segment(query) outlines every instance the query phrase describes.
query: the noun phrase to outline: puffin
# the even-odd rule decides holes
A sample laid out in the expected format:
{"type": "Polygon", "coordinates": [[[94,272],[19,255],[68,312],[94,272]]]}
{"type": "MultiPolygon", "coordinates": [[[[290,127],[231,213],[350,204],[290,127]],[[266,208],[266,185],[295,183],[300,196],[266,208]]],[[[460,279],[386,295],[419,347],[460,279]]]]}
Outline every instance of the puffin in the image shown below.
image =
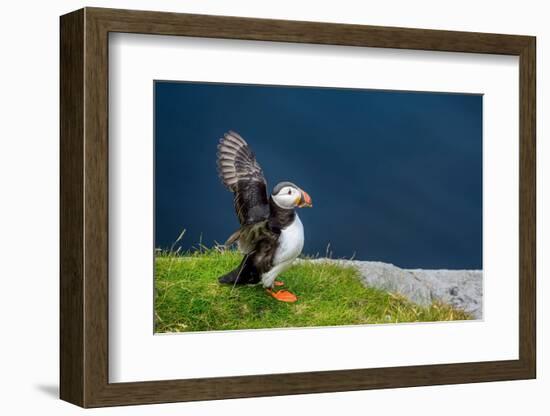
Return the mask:
{"type": "Polygon", "coordinates": [[[223,184],[234,196],[234,208],[241,227],[231,235],[225,243],[226,248],[236,243],[243,256],[239,266],[217,279],[221,284],[236,285],[255,285],[261,283],[268,293],[278,301],[293,303],[297,301],[297,296],[285,289],[274,290],[285,283],[275,279],[289,268],[302,251],[304,243],[304,228],[295,208],[312,207],[312,200],[309,194],[290,181],[283,181],[276,184],[268,196],[267,183],[263,171],[249,145],[236,131],[227,131],[219,141],[217,148],[217,166],[218,174],[223,184]]]}

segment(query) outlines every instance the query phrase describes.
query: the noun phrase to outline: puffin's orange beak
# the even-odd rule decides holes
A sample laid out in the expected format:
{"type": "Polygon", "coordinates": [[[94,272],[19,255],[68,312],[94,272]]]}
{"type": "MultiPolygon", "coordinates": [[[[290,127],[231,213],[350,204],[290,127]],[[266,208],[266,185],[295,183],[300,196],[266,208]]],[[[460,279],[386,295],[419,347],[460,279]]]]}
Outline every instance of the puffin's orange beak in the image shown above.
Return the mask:
{"type": "Polygon", "coordinates": [[[298,206],[301,208],[306,207],[312,207],[312,200],[308,193],[302,190],[301,191],[301,195],[300,202],[298,206]]]}

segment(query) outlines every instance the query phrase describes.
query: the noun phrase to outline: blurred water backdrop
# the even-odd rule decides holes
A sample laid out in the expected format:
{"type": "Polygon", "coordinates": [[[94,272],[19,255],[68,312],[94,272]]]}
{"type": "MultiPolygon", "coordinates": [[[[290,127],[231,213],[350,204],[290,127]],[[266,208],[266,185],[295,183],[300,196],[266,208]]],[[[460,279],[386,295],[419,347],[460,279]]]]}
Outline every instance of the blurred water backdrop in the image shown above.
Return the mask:
{"type": "Polygon", "coordinates": [[[238,226],[232,203],[232,194],[223,187],[216,173],[216,144],[225,131],[232,129],[241,134],[253,149],[268,181],[269,192],[278,181],[291,180],[312,195],[314,208],[298,210],[306,233],[304,254],[325,256],[328,244],[333,256],[388,262],[406,268],[482,269],[482,95],[415,92],[156,81],[154,85],[155,197],[155,247],[168,249],[184,228],[188,231],[179,244],[185,251],[201,242],[209,247],[216,242],[222,243],[238,226]]]}

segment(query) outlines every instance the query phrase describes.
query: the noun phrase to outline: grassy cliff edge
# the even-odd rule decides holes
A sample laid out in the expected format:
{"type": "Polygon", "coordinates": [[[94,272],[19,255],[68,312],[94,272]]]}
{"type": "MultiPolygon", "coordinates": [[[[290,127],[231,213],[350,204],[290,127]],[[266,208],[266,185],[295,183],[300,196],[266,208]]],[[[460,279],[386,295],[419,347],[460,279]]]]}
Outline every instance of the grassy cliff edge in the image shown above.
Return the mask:
{"type": "Polygon", "coordinates": [[[174,332],[272,328],[307,327],[412,322],[463,320],[472,319],[467,313],[440,303],[433,303],[428,306],[419,306],[400,296],[370,287],[366,287],[360,282],[357,269],[336,264],[303,261],[295,265],[279,278],[286,283],[284,287],[298,295],[298,302],[291,304],[279,302],[269,296],[260,285],[232,287],[218,284],[217,277],[239,265],[241,254],[232,250],[217,250],[211,249],[181,255],[158,253],[155,260],[155,333],[174,332]]]}

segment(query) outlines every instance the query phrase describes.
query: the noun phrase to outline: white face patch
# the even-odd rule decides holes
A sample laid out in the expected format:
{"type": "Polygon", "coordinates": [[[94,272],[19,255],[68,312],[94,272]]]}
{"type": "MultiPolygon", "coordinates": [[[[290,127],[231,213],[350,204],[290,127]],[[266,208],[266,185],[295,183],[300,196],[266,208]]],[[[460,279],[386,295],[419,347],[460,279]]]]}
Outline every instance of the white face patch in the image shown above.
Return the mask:
{"type": "Polygon", "coordinates": [[[290,186],[284,186],[276,195],[272,195],[272,197],[277,206],[284,209],[293,209],[298,206],[301,196],[301,192],[297,188],[290,186]]]}

